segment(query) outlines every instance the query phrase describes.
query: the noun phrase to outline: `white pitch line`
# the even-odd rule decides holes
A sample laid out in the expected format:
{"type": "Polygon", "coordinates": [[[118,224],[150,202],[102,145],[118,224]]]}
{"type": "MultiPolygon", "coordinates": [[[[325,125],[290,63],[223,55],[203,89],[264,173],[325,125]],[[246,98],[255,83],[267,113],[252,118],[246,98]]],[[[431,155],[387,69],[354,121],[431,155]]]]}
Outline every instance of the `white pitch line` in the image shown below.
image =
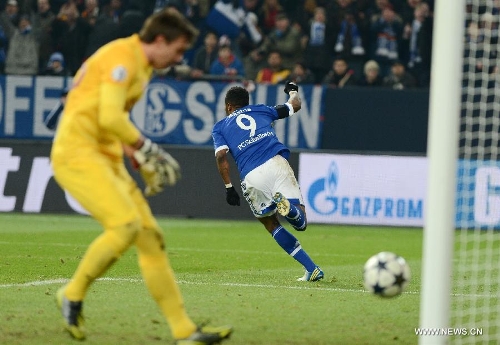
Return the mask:
{"type": "MultiPolygon", "coordinates": [[[[208,248],[200,248],[178,247],[168,247],[167,249],[170,254],[173,254],[177,251],[206,252],[231,253],[254,254],[273,255],[277,255],[281,256],[283,255],[282,251],[278,250],[274,251],[266,251],[238,249],[230,248],[232,249],[208,248]]],[[[58,243],[50,242],[52,243],[30,242],[16,242],[0,241],[0,245],[11,245],[34,246],[42,247],[43,246],[73,247],[85,247],[89,244],[67,243],[58,243]]],[[[349,254],[342,254],[330,253],[326,254],[322,253],[312,253],[316,256],[329,257],[365,257],[361,255],[349,254]]]]}
{"type": "MultiPolygon", "coordinates": [[[[266,288],[273,289],[311,290],[329,291],[346,292],[365,293],[366,291],[359,289],[360,290],[354,289],[328,288],[312,286],[289,286],[265,284],[232,283],[222,283],[194,282],[182,280],[179,280],[178,283],[182,285],[213,285],[218,286],[241,287],[266,288]]],[[[37,286],[60,284],[66,283],[69,280],[61,278],[59,279],[42,280],[23,283],[0,284],[0,288],[13,288],[37,286]]],[[[142,279],[126,278],[99,278],[98,281],[124,282],[139,283],[143,281],[142,279]]]]}
{"type": "MultiPolygon", "coordinates": [[[[369,293],[363,289],[327,288],[329,287],[311,286],[287,286],[283,285],[261,284],[239,283],[226,283],[222,282],[218,283],[211,283],[207,282],[178,280],[177,283],[183,285],[196,285],[217,286],[240,287],[260,288],[269,289],[305,290],[314,291],[327,291],[353,293],[369,293]]],[[[13,288],[39,286],[58,284],[62,284],[68,282],[68,279],[60,278],[58,279],[41,280],[22,283],[0,284],[0,288],[13,288]]],[[[119,278],[104,277],[96,280],[99,281],[142,283],[143,279],[131,278],[119,278]]],[[[449,296],[456,297],[461,297],[496,298],[499,296],[493,294],[463,294],[453,293],[449,296]]],[[[416,291],[407,291],[402,294],[413,295],[420,295],[420,292],[416,291]]]]}

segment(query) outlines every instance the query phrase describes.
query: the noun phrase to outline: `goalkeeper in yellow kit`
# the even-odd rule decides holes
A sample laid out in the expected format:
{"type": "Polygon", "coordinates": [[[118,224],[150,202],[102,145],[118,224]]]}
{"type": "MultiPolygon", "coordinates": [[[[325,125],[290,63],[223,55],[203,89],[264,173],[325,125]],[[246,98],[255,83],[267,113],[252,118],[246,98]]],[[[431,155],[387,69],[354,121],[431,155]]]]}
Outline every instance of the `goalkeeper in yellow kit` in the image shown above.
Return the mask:
{"type": "Polygon", "coordinates": [[[84,339],[82,308],[84,298],[92,282],[99,277],[132,245],[137,246],[140,269],[147,287],[166,319],[177,344],[215,344],[228,337],[232,331],[231,327],[197,327],[186,313],[182,298],[164,248],[162,231],[158,225],[143,194],[127,171],[124,164],[124,153],[137,162],[146,185],[146,193],[153,194],[161,191],[165,185],[175,183],[180,176],[180,167],[170,155],[142,135],[129,119],[129,112],[135,102],[139,100],[152,75],[153,69],[163,69],[181,61],[184,53],[195,40],[199,32],[176,10],[164,10],[149,16],[139,34],[114,41],[104,46],[85,62],[75,76],[54,141],[51,156],[55,179],[69,193],[103,226],[104,232],[91,243],[70,282],[57,291],[57,302],[63,316],[66,330],[76,339],[84,339]]]}

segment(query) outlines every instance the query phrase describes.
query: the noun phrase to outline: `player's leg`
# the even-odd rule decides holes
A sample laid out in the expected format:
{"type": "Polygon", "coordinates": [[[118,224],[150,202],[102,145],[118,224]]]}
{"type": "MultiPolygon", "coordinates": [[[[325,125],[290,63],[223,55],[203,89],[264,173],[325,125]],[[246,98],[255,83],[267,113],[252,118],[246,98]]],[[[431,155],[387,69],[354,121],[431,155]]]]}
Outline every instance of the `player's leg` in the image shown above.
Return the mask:
{"type": "Polygon", "coordinates": [[[317,266],[305,251],[296,237],[286,230],[280,223],[276,214],[276,206],[273,200],[273,191],[275,184],[275,177],[271,171],[276,168],[272,162],[268,161],[248,174],[242,182],[242,187],[243,195],[246,199],[253,213],[259,220],[277,243],[284,251],[304,266],[306,271],[311,273],[308,280],[317,280],[323,278],[323,273],[317,266]]]}
{"type": "MultiPolygon", "coordinates": [[[[273,200],[276,205],[277,211],[281,215],[285,217],[287,221],[291,224],[294,229],[298,231],[305,231],[307,227],[307,219],[305,210],[305,206],[301,204],[298,198],[289,199],[280,192],[276,192],[273,197],[273,200]]],[[[285,190],[282,187],[281,190],[285,190]]]]}
{"type": "Polygon", "coordinates": [[[128,185],[126,179],[126,170],[122,165],[112,164],[106,160],[96,157],[86,162],[82,157],[68,165],[64,162],[57,162],[53,164],[56,181],[66,190],[104,227],[104,232],[91,243],[69,283],[58,293],[58,303],[65,317],[66,327],[73,337],[81,340],[84,336],[81,326],[81,305],[88,289],[92,282],[100,276],[128,249],[135,239],[141,227],[140,216],[128,192],[128,185]]]}
{"type": "Polygon", "coordinates": [[[204,327],[198,328],[189,317],[184,306],[183,299],[165,250],[163,233],[153,216],[149,206],[139,189],[136,186],[132,193],[133,198],[140,212],[142,221],[142,228],[137,237],[135,242],[138,252],[139,265],[145,282],[153,298],[160,308],[170,327],[173,337],[178,340],[177,344],[187,343],[211,344],[229,337],[232,330],[230,326],[216,327],[204,327]]]}
{"type": "Polygon", "coordinates": [[[292,225],[295,230],[302,231],[306,230],[307,226],[307,219],[303,199],[300,188],[293,171],[287,160],[280,156],[276,156],[272,159],[274,180],[275,182],[273,188],[273,200],[276,205],[277,210],[279,214],[285,217],[288,222],[292,225]]]}
{"type": "Polygon", "coordinates": [[[306,271],[306,275],[298,280],[314,281],[322,279],[325,275],[322,271],[314,262],[302,247],[298,239],[281,225],[275,213],[273,215],[257,218],[263,224],[267,231],[271,234],[273,238],[283,250],[302,265],[306,271]]]}
{"type": "Polygon", "coordinates": [[[144,199],[140,190],[138,189],[133,192],[134,200],[139,207],[143,224],[141,229],[135,242],[138,252],[138,257],[140,269],[145,282],[153,298],[157,303],[168,322],[174,338],[181,338],[189,335],[196,330],[196,326],[191,320],[186,312],[181,294],[174,277],[174,273],[171,267],[165,250],[163,234],[152,214],[148,205],[144,199]]]}

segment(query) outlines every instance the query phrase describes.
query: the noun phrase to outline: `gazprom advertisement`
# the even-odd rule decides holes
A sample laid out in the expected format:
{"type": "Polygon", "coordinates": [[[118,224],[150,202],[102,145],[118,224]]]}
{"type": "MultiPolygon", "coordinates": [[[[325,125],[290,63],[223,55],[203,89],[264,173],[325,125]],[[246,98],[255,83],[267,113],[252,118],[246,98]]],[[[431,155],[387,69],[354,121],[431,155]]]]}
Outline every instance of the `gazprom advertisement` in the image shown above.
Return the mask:
{"type": "MultiPolygon", "coordinates": [[[[224,101],[226,91],[238,83],[209,82],[205,81],[183,82],[167,79],[155,78],[149,84],[142,98],[132,110],[131,117],[135,124],[154,141],[167,144],[213,146],[211,132],[214,124],[225,116],[224,101]]],[[[71,84],[71,80],[58,77],[36,77],[0,76],[0,138],[45,139],[51,139],[55,133],[44,126],[43,120],[57,103],[62,89],[71,84]]],[[[278,137],[291,148],[319,149],[321,130],[321,117],[323,113],[323,96],[324,88],[320,86],[302,86],[299,92],[303,102],[301,111],[297,115],[283,121],[277,121],[274,126],[278,137]]],[[[288,97],[283,91],[283,85],[258,85],[251,93],[251,104],[261,103],[272,106],[285,103],[288,97]]]]}
{"type": "Polygon", "coordinates": [[[422,157],[371,156],[355,155],[319,154],[301,153],[299,159],[299,179],[307,211],[308,221],[316,223],[359,224],[405,226],[415,226],[422,227],[424,223],[424,208],[427,184],[427,159],[422,157]]]}
{"type": "MultiPolygon", "coordinates": [[[[424,212],[427,188],[427,159],[422,157],[373,156],[301,153],[299,157],[299,181],[305,201],[309,221],[319,223],[386,225],[424,227],[424,212]]],[[[500,161],[458,160],[456,207],[456,228],[491,228],[500,229],[500,161]]]]}

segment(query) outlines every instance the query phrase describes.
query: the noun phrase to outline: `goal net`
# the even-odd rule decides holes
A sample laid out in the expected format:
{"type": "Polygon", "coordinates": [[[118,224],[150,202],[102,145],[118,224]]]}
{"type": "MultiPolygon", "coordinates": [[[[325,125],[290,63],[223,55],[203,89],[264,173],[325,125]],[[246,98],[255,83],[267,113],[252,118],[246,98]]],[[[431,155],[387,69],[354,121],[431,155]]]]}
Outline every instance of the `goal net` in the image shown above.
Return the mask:
{"type": "Polygon", "coordinates": [[[419,338],[419,345],[469,344],[500,344],[500,147],[500,77],[499,40],[500,0],[436,0],[435,5],[430,101],[428,151],[427,155],[429,166],[423,249],[420,327],[427,333],[419,338]]]}
{"type": "Polygon", "coordinates": [[[456,245],[453,258],[453,271],[451,306],[451,326],[458,334],[450,337],[450,344],[500,344],[500,305],[499,301],[500,267],[500,110],[500,79],[499,40],[500,0],[466,0],[465,19],[461,109],[458,159],[457,220],[458,231],[455,235],[456,245]]]}

